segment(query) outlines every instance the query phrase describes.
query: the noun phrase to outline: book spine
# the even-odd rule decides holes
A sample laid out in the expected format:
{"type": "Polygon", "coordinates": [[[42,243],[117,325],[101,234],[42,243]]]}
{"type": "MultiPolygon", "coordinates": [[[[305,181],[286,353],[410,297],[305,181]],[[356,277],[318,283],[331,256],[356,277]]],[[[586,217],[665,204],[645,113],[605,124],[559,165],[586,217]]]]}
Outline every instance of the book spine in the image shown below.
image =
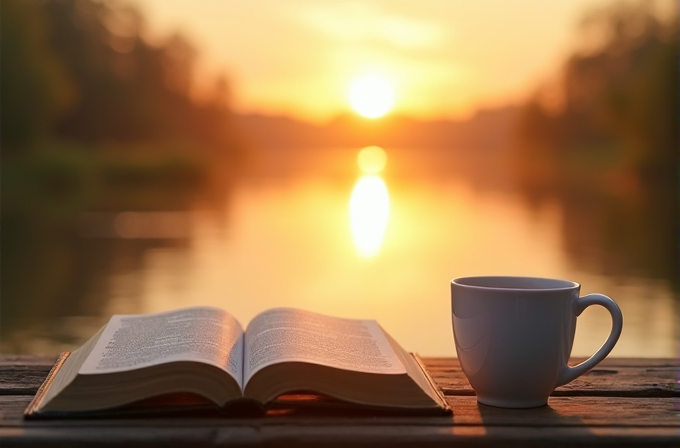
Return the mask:
{"type": "Polygon", "coordinates": [[[439,404],[444,411],[448,413],[452,412],[451,408],[446,400],[442,390],[441,389],[430,375],[420,357],[415,353],[411,353],[414,359],[424,374],[425,377],[436,394],[439,400],[439,404]]]}
{"type": "Polygon", "coordinates": [[[27,407],[24,412],[24,418],[33,418],[38,416],[40,407],[47,391],[50,387],[58,371],[59,371],[70,354],[70,352],[64,352],[59,355],[57,360],[38,390],[36,394],[27,407]]]}

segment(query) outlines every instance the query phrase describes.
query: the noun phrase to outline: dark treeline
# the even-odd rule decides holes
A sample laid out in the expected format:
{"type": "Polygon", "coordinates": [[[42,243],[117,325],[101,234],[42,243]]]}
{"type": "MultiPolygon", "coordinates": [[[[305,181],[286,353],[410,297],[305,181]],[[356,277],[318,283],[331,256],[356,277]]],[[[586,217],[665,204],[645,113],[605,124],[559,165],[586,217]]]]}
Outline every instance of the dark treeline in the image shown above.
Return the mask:
{"type": "Polygon", "coordinates": [[[211,92],[198,102],[193,94],[195,52],[189,43],[178,35],[150,43],[144,36],[144,21],[136,10],[121,2],[90,0],[1,0],[1,56],[2,236],[1,279],[2,295],[0,327],[4,335],[23,329],[26,318],[51,323],[56,316],[98,314],[103,302],[91,298],[101,298],[101,274],[122,261],[133,266],[140,265],[147,250],[162,247],[184,247],[184,239],[93,239],[85,237],[94,230],[83,227],[83,217],[94,212],[96,216],[113,217],[105,223],[108,234],[116,235],[115,216],[123,211],[182,211],[203,200],[223,204],[233,172],[240,169],[247,149],[235,127],[229,105],[228,84],[217,79],[211,92]]]}
{"type": "Polygon", "coordinates": [[[511,153],[512,171],[518,185],[531,201],[555,200],[562,204],[564,210],[562,228],[564,249],[576,265],[609,275],[625,276],[640,274],[654,278],[666,278],[679,287],[680,167],[678,48],[678,11],[662,20],[653,10],[651,2],[616,2],[603,9],[593,11],[585,16],[578,31],[584,46],[565,62],[559,79],[536,94],[521,110],[516,141],[511,153]]]}
{"type": "Polygon", "coordinates": [[[678,40],[678,18],[662,20],[654,14],[651,2],[616,2],[603,9],[591,11],[582,21],[577,35],[583,39],[582,49],[567,60],[562,70],[560,79],[538,92],[523,108],[518,130],[518,143],[514,149],[515,169],[520,179],[529,187],[539,187],[545,190],[574,187],[576,182],[589,189],[592,183],[609,182],[613,188],[632,188],[659,182],[677,184],[679,147],[678,124],[679,115],[678,40]]]}
{"type": "Polygon", "coordinates": [[[4,157],[47,146],[56,141],[77,143],[90,150],[112,145],[121,151],[127,147],[138,151],[149,150],[149,143],[157,150],[167,145],[173,146],[184,145],[204,155],[235,157],[243,147],[233,126],[228,105],[228,89],[225,80],[218,80],[210,97],[200,103],[192,98],[194,51],[189,43],[179,35],[169,36],[161,42],[150,43],[143,36],[144,22],[137,10],[121,3],[90,0],[2,0],[2,144],[4,157]]]}
{"type": "Polygon", "coordinates": [[[468,150],[482,151],[486,153],[505,147],[513,134],[518,108],[513,106],[499,108],[478,110],[472,118],[465,120],[419,120],[407,116],[389,115],[377,120],[368,119],[352,114],[339,115],[329,122],[321,124],[308,123],[284,116],[246,115],[238,117],[239,126],[249,134],[258,145],[265,148],[289,149],[300,148],[359,148],[370,145],[403,148],[446,148],[456,152],[468,150]]]}

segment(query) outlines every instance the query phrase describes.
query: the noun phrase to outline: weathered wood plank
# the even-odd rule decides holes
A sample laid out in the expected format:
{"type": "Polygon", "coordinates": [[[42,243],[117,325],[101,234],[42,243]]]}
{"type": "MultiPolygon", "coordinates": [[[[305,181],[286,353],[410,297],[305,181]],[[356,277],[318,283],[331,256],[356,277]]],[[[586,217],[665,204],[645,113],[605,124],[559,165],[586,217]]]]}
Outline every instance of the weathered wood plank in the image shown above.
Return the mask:
{"type": "Polygon", "coordinates": [[[38,388],[42,383],[48,374],[52,366],[50,365],[13,365],[0,365],[0,395],[18,395],[35,394],[38,388]]]}
{"type": "MultiPolygon", "coordinates": [[[[680,371],[680,363],[676,360],[660,360],[654,359],[644,360],[614,359],[606,360],[596,368],[569,384],[558,388],[552,396],[673,397],[680,396],[677,380],[680,371]]],[[[49,371],[54,361],[53,357],[3,357],[0,361],[0,395],[26,395],[35,393],[49,371]]],[[[475,395],[456,358],[424,358],[424,362],[431,374],[447,395],[475,395]]],[[[575,358],[574,363],[580,361],[575,358]]]]}
{"type": "Polygon", "coordinates": [[[453,358],[428,358],[423,359],[434,378],[441,384],[454,411],[453,417],[400,417],[380,415],[326,415],[317,412],[257,419],[211,418],[61,420],[23,421],[23,411],[54,362],[54,357],[17,357],[5,356],[0,359],[0,444],[3,448],[16,446],[77,447],[124,445],[128,448],[139,446],[250,446],[262,444],[269,446],[443,446],[471,447],[488,446],[554,446],[679,447],[680,443],[680,402],[676,388],[680,362],[674,359],[607,359],[595,369],[566,387],[557,389],[547,407],[525,410],[499,409],[478,404],[457,360],[453,358]]]}
{"type": "MultiPolygon", "coordinates": [[[[677,382],[680,371],[680,363],[676,360],[649,360],[644,363],[640,360],[629,360],[607,359],[594,369],[572,382],[555,390],[552,396],[587,396],[652,397],[680,397],[680,389],[677,382]]],[[[425,358],[424,362],[433,379],[439,384],[447,395],[474,395],[474,392],[463,372],[457,359],[425,358]]],[[[572,364],[579,363],[581,359],[574,359],[572,364]]]]}
{"type": "Polygon", "coordinates": [[[632,427],[674,427],[680,432],[680,404],[673,398],[581,397],[554,397],[549,400],[549,406],[531,409],[516,410],[496,408],[478,404],[475,398],[470,396],[446,397],[454,412],[453,416],[433,417],[388,416],[377,413],[366,413],[358,414],[317,411],[303,412],[295,415],[260,418],[196,418],[186,417],[159,419],[155,418],[145,418],[125,419],[121,418],[40,420],[25,421],[22,414],[32,396],[1,396],[0,401],[0,427],[76,427],[89,426],[164,427],[177,426],[270,425],[289,424],[322,425],[336,424],[341,425],[389,424],[398,426],[406,424],[423,425],[463,425],[540,427],[544,426],[599,427],[611,426],[632,427]]]}
{"type": "Polygon", "coordinates": [[[57,355],[22,355],[0,354],[0,368],[8,365],[15,366],[20,365],[33,366],[37,366],[41,365],[46,366],[52,366],[57,359],[57,355]]]}
{"type": "Polygon", "coordinates": [[[27,447],[38,446],[51,448],[62,447],[72,448],[105,446],[146,447],[250,447],[254,446],[285,447],[293,446],[300,447],[380,447],[384,446],[413,447],[478,447],[482,446],[535,447],[555,446],[564,447],[580,447],[607,446],[623,448],[634,447],[677,448],[680,438],[675,428],[600,428],[575,430],[571,428],[540,428],[461,426],[441,426],[435,427],[415,425],[387,426],[377,424],[369,426],[332,425],[328,426],[284,425],[257,427],[243,425],[236,427],[173,427],[132,429],[128,428],[83,428],[77,431],[70,428],[0,428],[0,443],[4,447],[27,447]]]}

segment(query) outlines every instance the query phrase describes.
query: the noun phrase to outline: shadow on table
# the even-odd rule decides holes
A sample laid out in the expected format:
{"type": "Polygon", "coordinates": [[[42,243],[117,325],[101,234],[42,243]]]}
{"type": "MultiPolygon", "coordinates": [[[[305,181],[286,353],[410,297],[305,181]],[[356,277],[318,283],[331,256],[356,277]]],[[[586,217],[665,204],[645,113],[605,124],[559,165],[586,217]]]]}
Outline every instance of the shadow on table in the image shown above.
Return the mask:
{"type": "Polygon", "coordinates": [[[524,409],[511,409],[499,408],[477,403],[478,412],[484,427],[487,439],[501,446],[516,444],[523,447],[544,446],[548,443],[558,446],[563,442],[573,443],[578,440],[586,442],[594,437],[593,432],[586,427],[586,423],[579,417],[562,413],[549,405],[536,408],[524,409]]]}

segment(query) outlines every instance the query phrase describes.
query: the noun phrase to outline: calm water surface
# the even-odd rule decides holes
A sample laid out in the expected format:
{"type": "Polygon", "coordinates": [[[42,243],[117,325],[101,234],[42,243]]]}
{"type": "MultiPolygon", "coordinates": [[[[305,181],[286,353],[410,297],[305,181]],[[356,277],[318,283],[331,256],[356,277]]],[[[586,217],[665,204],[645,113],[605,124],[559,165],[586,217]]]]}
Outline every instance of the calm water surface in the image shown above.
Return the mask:
{"type": "MultiPolygon", "coordinates": [[[[406,349],[427,356],[456,356],[451,331],[449,281],[456,277],[474,275],[525,275],[564,278],[582,283],[582,293],[599,292],[609,295],[621,306],[625,321],[622,336],[612,356],[675,357],[678,352],[678,301],[669,281],[642,276],[609,276],[574,262],[564,249],[565,212],[557,201],[529,207],[520,195],[505,190],[503,178],[474,180],[465,169],[418,157],[414,151],[389,151],[388,165],[377,176],[363,173],[356,167],[356,151],[345,150],[315,159],[314,152],[297,159],[269,157],[258,173],[235,182],[217,206],[197,205],[188,211],[84,214],[82,220],[110,220],[117,233],[113,236],[82,228],[80,243],[97,268],[88,274],[90,281],[58,313],[18,312],[3,329],[2,352],[50,353],[79,346],[115,313],[149,313],[196,305],[217,305],[234,314],[244,325],[258,313],[271,307],[290,306],[345,317],[377,319],[406,349]]],[[[597,350],[610,330],[610,317],[602,308],[591,307],[579,318],[573,355],[586,356],[597,350]]]]}

